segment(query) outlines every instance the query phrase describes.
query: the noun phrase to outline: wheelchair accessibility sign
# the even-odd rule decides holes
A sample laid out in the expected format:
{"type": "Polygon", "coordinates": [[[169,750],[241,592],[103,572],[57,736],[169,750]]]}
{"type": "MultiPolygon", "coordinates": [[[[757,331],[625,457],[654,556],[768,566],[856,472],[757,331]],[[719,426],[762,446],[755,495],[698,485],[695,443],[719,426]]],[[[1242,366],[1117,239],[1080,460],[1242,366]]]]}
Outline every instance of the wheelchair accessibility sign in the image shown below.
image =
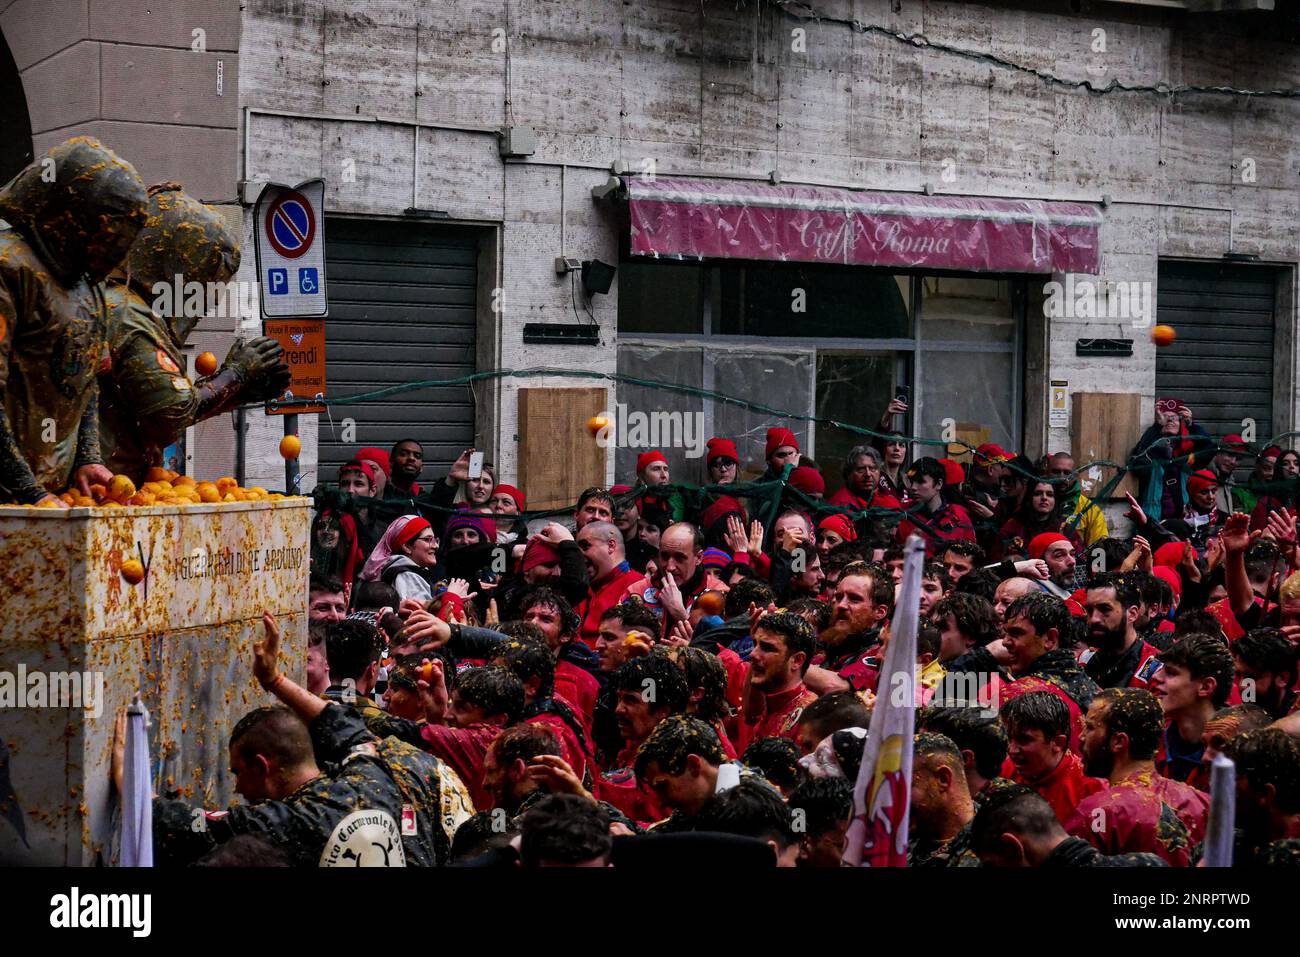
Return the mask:
{"type": "Polygon", "coordinates": [[[264,188],[256,203],[254,232],[261,297],[263,318],[320,317],[327,315],[326,276],[324,257],[324,184],[322,179],[315,179],[293,188],[278,184],[270,184],[264,188]]]}

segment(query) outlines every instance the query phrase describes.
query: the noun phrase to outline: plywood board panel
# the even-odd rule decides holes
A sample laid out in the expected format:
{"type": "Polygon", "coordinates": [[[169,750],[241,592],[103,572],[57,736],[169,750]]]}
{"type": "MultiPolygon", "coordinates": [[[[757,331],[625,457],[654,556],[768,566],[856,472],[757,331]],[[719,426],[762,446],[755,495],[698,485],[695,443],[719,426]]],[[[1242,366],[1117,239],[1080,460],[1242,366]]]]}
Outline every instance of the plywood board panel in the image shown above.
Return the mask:
{"type": "MultiPolygon", "coordinates": [[[[1142,397],[1135,394],[1126,394],[1075,392],[1072,397],[1072,443],[1076,468],[1082,468],[1079,477],[1085,494],[1091,496],[1114,477],[1115,469],[1109,467],[1085,468],[1089,463],[1104,461],[1126,464],[1129,453],[1140,438],[1144,425],[1141,413],[1142,397]]],[[[1136,483],[1131,475],[1126,475],[1112,493],[1112,498],[1122,497],[1126,491],[1136,494],[1136,483]]]]}
{"type": "Polygon", "coordinates": [[[607,390],[600,388],[525,388],[518,391],[519,483],[527,496],[529,511],[572,506],[585,488],[604,484],[606,453],[587,430],[588,419],[604,412],[610,406],[607,390]]]}

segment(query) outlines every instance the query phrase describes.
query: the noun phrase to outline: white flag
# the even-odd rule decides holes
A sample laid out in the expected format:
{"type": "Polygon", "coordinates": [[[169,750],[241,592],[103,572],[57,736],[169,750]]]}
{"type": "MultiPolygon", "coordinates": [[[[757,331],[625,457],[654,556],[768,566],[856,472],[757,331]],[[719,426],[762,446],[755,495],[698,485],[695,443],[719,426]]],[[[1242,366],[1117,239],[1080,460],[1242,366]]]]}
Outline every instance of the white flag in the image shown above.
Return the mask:
{"type": "Polygon", "coordinates": [[[121,867],[153,867],[152,829],[152,788],[148,741],[148,713],[137,694],[128,709],[125,757],[123,770],[121,867]]]}
{"type": "Polygon", "coordinates": [[[926,557],[923,539],[912,534],[904,547],[903,576],[877,691],[867,740],[854,792],[854,819],[849,832],[845,860],[856,866],[906,866],[911,780],[917,698],[916,660],[922,568],[926,557]]]}

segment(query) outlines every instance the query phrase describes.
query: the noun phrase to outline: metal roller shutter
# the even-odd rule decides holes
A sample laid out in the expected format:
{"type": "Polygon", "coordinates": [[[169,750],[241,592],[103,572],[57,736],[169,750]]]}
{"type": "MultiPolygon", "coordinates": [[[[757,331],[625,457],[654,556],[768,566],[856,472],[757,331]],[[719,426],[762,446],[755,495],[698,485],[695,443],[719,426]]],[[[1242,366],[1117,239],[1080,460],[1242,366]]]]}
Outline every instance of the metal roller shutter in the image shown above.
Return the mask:
{"type": "MultiPolygon", "coordinates": [[[[473,235],[451,228],[385,221],[329,218],[325,231],[328,278],[327,360],[330,395],[338,398],[419,380],[458,378],[475,372],[477,243],[473,235]]],[[[334,482],[338,468],[361,446],[388,448],[401,438],[412,437],[423,443],[426,464],[422,479],[427,482],[444,473],[462,450],[474,443],[474,406],[468,385],[426,389],[332,409],[332,416],[320,415],[319,474],[323,481],[334,482]],[[355,442],[342,443],[343,418],[356,420],[355,442]]]]}
{"type": "MultiPolygon", "coordinates": [[[[1158,274],[1157,323],[1172,325],[1178,337],[1174,343],[1157,351],[1156,396],[1181,398],[1193,412],[1194,420],[1216,438],[1241,431],[1243,418],[1255,419],[1257,443],[1267,440],[1272,433],[1275,296],[1276,271],[1267,267],[1222,263],[1161,262],[1158,274]]],[[[1242,472],[1248,472],[1253,463],[1244,459],[1242,472]]]]}

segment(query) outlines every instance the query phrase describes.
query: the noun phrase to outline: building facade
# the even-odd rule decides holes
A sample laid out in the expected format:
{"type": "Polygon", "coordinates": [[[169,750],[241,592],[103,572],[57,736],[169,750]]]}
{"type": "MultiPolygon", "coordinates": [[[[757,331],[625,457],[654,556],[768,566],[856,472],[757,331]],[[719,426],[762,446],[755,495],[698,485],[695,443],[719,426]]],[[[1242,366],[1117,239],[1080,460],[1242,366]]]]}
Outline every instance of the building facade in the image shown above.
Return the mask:
{"type": "MultiPolygon", "coordinates": [[[[702,436],[728,435],[760,470],[764,429],[783,413],[835,487],[843,454],[862,437],[829,422],[875,428],[890,397],[906,395],[911,411],[894,425],[936,444],[994,442],[1035,454],[1070,448],[1080,462],[1118,457],[1151,420],[1156,395],[1182,398],[1213,435],[1250,431],[1258,442],[1296,428],[1297,123],[1300,64],[1290,13],[1267,4],[951,2],[912,0],[688,0],[556,2],[552,0],[249,0],[243,3],[173,2],[163,14],[141,0],[0,0],[0,24],[26,99],[35,148],[88,131],[136,163],[147,180],[178,179],[240,223],[248,243],[239,280],[257,283],[251,202],[261,183],[325,179],[330,397],[346,397],[419,381],[436,384],[302,418],[304,485],[331,480],[351,449],[414,436],[425,442],[428,480],[471,444],[487,452],[501,480],[523,485],[545,505],[589,483],[630,479],[638,439],[665,447],[681,480],[703,481],[702,436]],[[623,417],[676,412],[669,435],[624,431],[625,448],[596,447],[582,425],[601,409],[623,417]],[[1173,324],[1179,340],[1159,350],[1149,327],[1173,324]],[[606,293],[597,265],[582,280],[582,261],[617,268],[606,293]]],[[[245,456],[248,481],[281,486],[280,419],[251,414],[245,456]]],[[[201,474],[232,472],[236,439],[228,416],[193,430],[190,465],[201,474]]],[[[256,316],[206,322],[195,337],[196,353],[258,330],[256,316]]]]}

